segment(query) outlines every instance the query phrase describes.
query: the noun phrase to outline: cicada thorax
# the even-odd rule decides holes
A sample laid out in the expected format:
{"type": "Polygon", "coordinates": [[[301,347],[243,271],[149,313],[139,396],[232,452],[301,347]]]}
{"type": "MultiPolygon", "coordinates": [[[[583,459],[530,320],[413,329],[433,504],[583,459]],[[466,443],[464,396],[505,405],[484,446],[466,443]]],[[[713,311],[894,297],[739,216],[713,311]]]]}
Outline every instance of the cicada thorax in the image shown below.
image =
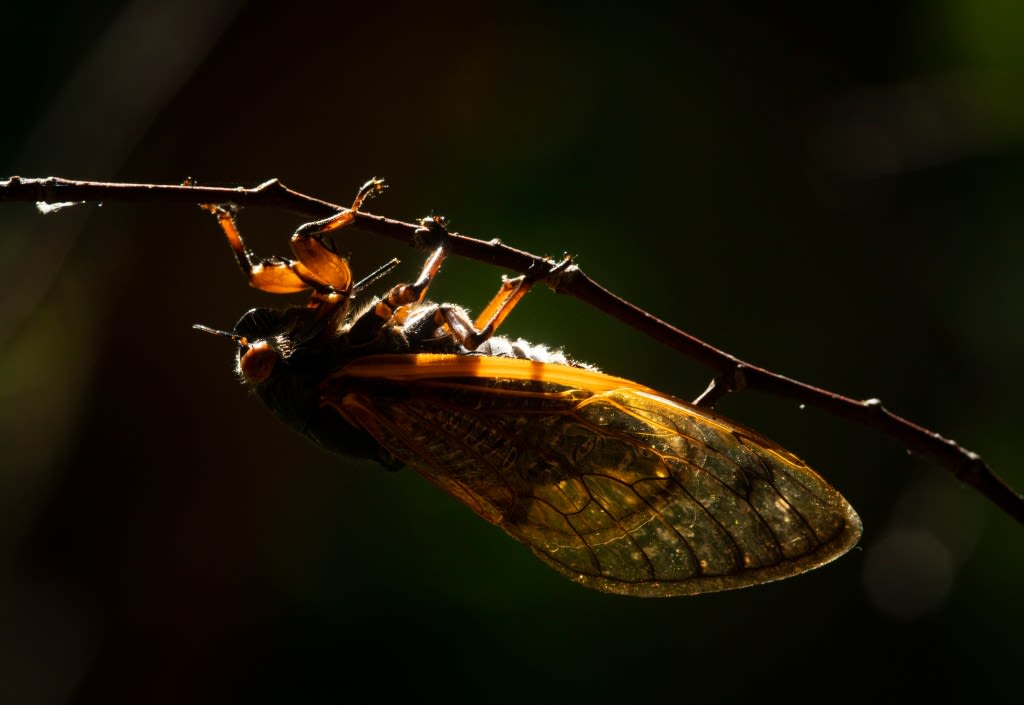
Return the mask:
{"type": "Polygon", "coordinates": [[[399,320],[381,318],[375,309],[376,298],[338,327],[314,308],[296,307],[280,310],[264,308],[251,309],[236,324],[234,334],[247,342],[238,350],[237,371],[240,378],[281,419],[323,447],[350,456],[378,459],[390,468],[397,464],[393,454],[363,428],[340,413],[342,398],[348,393],[370,394],[379,397],[407,397],[416,381],[393,384],[385,377],[372,379],[352,378],[346,386],[326,382],[330,379],[347,379],[341,372],[348,363],[361,357],[385,355],[443,354],[473,357],[499,357],[529,359],[541,363],[578,365],[559,352],[521,340],[510,340],[502,336],[491,336],[472,351],[463,346],[445,326],[437,324],[437,312],[442,305],[427,301],[410,307],[399,320]]]}

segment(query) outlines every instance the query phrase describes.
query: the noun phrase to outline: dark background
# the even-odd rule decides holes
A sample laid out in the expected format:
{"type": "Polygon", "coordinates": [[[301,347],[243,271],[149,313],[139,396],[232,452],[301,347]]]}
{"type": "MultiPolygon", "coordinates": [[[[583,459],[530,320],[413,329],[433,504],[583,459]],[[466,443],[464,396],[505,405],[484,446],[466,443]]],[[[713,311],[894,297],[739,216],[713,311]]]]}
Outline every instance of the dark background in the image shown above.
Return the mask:
{"type": "MultiPolygon", "coordinates": [[[[881,397],[890,409],[977,450],[1012,487],[1024,488],[1020,438],[1024,99],[1024,12],[993,1],[823,5],[821,10],[663,14],[643,5],[518,3],[501,11],[433,4],[353,4],[141,0],[74,7],[39,3],[5,11],[0,175],[251,186],[274,176],[308,194],[345,204],[369,176],[385,176],[392,186],[369,210],[406,221],[443,212],[457,231],[554,257],[570,251],[589,275],[634,303],[744,359],[857,398],[881,397]]],[[[108,203],[41,215],[26,203],[0,206],[0,503],[0,699],[8,703],[113,702],[340,702],[366,694],[466,702],[655,702],[761,698],[846,702],[938,692],[950,699],[1009,703],[1019,691],[1024,539],[1021,526],[934,464],[865,428],[753,392],[727,398],[721,410],[804,456],[851,500],[866,524],[860,548],[814,573],[758,588],[692,598],[641,600],[592,593],[557,576],[516,544],[411,472],[391,473],[321,452],[276,421],[232,378],[230,344],[189,330],[194,322],[227,329],[248,307],[292,301],[247,289],[214,222],[192,205],[108,203]]],[[[602,368],[688,399],[705,387],[709,372],[569,298],[537,289],[507,323],[507,333],[565,348],[602,368]]],[[[493,294],[502,271],[452,259],[431,294],[478,309],[493,294]]],[[[286,213],[249,209],[240,223],[260,254],[287,254],[287,237],[300,220],[286,213]]],[[[357,275],[400,255],[405,278],[417,271],[421,256],[399,244],[345,232],[357,275]]]]}

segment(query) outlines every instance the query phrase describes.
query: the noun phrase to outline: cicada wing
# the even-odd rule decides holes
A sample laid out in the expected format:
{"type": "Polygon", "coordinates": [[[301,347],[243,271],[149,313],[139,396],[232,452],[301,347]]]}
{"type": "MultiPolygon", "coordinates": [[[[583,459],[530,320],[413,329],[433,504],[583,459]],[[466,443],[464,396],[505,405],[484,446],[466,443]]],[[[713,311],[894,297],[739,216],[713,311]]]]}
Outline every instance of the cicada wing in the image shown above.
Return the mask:
{"type": "MultiPolygon", "coordinates": [[[[531,549],[545,562],[572,580],[597,590],[639,596],[672,596],[733,589],[789,577],[829,562],[851,548],[860,537],[860,519],[840,494],[798,458],[759,435],[713,413],[654,393],[640,386],[607,389],[608,377],[594,372],[596,393],[580,386],[543,381],[533,369],[529,378],[404,379],[402,394],[349,393],[333,403],[391,453],[531,549]]],[[[574,369],[574,382],[586,378],[574,369]]]]}
{"type": "Polygon", "coordinates": [[[860,537],[861,525],[855,511],[835,489],[795,456],[765,438],[710,412],[643,390],[625,388],[596,395],[578,405],[573,417],[593,442],[577,444],[574,459],[580,475],[573,481],[586,498],[576,513],[564,512],[564,521],[579,539],[568,543],[546,534],[545,522],[525,522],[535,552],[568,577],[597,589],[640,596],[670,596],[734,589],[785,578],[825,564],[849,550],[860,537]]]}

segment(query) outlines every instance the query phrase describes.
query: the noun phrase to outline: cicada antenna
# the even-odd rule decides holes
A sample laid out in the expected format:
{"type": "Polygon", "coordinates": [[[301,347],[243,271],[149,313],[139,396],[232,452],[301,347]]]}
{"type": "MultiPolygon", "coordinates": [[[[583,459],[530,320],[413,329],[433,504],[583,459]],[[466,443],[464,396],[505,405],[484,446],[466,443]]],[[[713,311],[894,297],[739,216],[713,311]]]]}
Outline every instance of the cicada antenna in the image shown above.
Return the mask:
{"type": "Polygon", "coordinates": [[[217,336],[231,339],[241,347],[246,347],[250,344],[246,337],[236,333],[213,328],[198,323],[191,326],[196,330],[217,336]]]}

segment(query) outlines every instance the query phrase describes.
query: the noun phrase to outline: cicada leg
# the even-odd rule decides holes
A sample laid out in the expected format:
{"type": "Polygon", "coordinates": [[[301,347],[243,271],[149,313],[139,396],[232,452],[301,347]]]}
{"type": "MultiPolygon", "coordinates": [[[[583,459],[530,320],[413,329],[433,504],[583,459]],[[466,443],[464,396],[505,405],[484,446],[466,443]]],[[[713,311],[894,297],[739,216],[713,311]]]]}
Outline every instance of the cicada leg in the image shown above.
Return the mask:
{"type": "Polygon", "coordinates": [[[297,261],[276,258],[261,260],[257,259],[252,251],[247,248],[237,227],[234,212],[225,206],[208,204],[202,207],[214,214],[226,237],[239,265],[252,287],[271,293],[295,293],[310,289],[314,284],[305,279],[297,261]]]}
{"type": "Polygon", "coordinates": [[[478,316],[474,322],[474,327],[481,331],[489,329],[493,334],[513,309],[531,288],[532,284],[524,275],[510,279],[503,276],[501,287],[495,296],[478,316]]]}
{"type": "Polygon", "coordinates": [[[382,180],[374,178],[366,182],[359,190],[350,208],[327,218],[302,225],[296,230],[291,239],[291,247],[297,258],[295,270],[314,282],[313,288],[319,290],[327,288],[336,292],[348,294],[352,289],[353,283],[351,270],[346,259],[332,250],[323,239],[323,235],[338,229],[351,225],[355,220],[355,215],[366,199],[383,191],[386,186],[382,180]]]}
{"type": "MultiPolygon", "coordinates": [[[[448,306],[440,306],[438,314],[464,347],[473,350],[493,335],[506,318],[534,284],[535,279],[525,274],[514,278],[504,278],[498,292],[472,323],[459,308],[448,306]]],[[[571,257],[566,257],[552,267],[548,274],[557,274],[572,264],[571,257]]]]}
{"type": "Polygon", "coordinates": [[[204,208],[215,215],[242,270],[253,287],[266,292],[287,294],[312,289],[320,296],[314,296],[315,301],[338,293],[344,297],[352,290],[352,275],[346,259],[329,248],[322,239],[323,234],[348,225],[354,222],[356,212],[367,197],[383,190],[384,182],[378,179],[371,179],[359,189],[351,208],[328,218],[300,226],[292,236],[291,244],[296,260],[275,257],[261,260],[246,246],[237,225],[233,209],[220,205],[203,205],[204,208]]]}
{"type": "Polygon", "coordinates": [[[441,243],[427,259],[421,272],[415,282],[399,284],[390,289],[377,303],[374,309],[374,315],[382,321],[404,322],[411,305],[422,302],[431,283],[439,272],[446,255],[446,232],[443,218],[424,218],[421,222],[421,227],[417,232],[431,232],[441,243]]]}
{"type": "Polygon", "coordinates": [[[736,365],[732,369],[713,378],[706,389],[695,399],[691,403],[695,406],[711,409],[723,398],[728,394],[745,389],[748,385],[744,365],[736,365]]]}
{"type": "MultiPolygon", "coordinates": [[[[439,272],[447,254],[447,233],[444,219],[440,217],[423,218],[417,233],[423,241],[436,241],[441,242],[427,259],[415,282],[396,285],[379,300],[372,311],[373,317],[359,320],[351,333],[357,339],[365,338],[368,330],[388,322],[402,325],[416,305],[423,301],[430,285],[439,272]]],[[[504,280],[498,293],[487,306],[475,322],[471,321],[461,308],[448,305],[438,305],[435,321],[437,325],[446,327],[460,344],[473,350],[490,337],[512,309],[529,289],[531,283],[523,276],[510,280],[504,280]]]]}
{"type": "Polygon", "coordinates": [[[435,321],[440,325],[445,325],[460,344],[468,350],[474,350],[487,340],[492,337],[501,323],[527,292],[532,284],[524,275],[510,279],[504,279],[498,293],[485,308],[476,321],[471,321],[461,308],[449,305],[440,305],[435,316],[435,321]]]}

